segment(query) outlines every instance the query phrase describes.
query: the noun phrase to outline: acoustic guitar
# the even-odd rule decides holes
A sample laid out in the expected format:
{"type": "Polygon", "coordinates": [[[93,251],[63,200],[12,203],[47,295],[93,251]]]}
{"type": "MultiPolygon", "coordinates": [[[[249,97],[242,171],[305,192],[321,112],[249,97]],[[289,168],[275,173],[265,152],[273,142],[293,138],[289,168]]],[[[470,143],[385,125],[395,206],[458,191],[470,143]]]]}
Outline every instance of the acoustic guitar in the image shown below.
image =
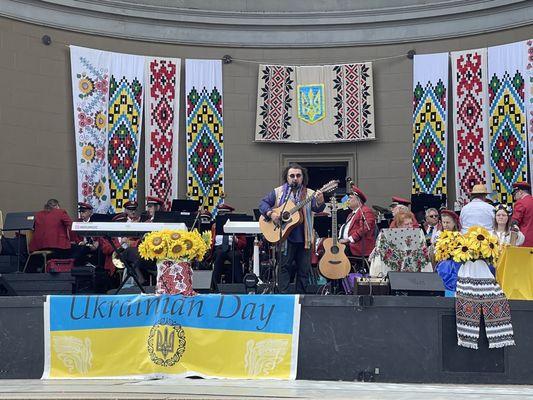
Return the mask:
{"type": "MultiPolygon", "coordinates": [[[[286,239],[294,227],[303,222],[303,216],[301,209],[311,202],[314,197],[314,194],[301,201],[297,206],[292,200],[287,200],[287,202],[280,206],[271,210],[280,215],[280,221],[276,224],[272,219],[268,219],[263,216],[260,217],[259,222],[260,229],[266,240],[272,243],[277,243],[286,239]]],[[[319,189],[323,194],[334,190],[338,187],[339,180],[332,180],[319,189]]]]}
{"type": "Polygon", "coordinates": [[[331,202],[332,226],[332,237],[324,240],[323,244],[325,252],[322,257],[319,263],[319,272],[325,277],[333,280],[345,278],[349,274],[351,267],[349,260],[345,253],[345,249],[346,245],[338,242],[337,209],[337,205],[335,197],[332,197],[331,202]]]}

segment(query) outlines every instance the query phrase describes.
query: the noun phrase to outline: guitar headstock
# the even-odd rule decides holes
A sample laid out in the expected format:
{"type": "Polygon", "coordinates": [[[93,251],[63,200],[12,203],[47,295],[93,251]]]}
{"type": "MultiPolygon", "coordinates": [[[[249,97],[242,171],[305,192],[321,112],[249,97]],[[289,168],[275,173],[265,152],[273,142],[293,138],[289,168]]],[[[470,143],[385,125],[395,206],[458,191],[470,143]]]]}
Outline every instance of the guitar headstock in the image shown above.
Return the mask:
{"type": "Polygon", "coordinates": [[[319,189],[322,193],[327,193],[332,191],[338,188],[339,184],[339,180],[331,180],[319,189]]]}

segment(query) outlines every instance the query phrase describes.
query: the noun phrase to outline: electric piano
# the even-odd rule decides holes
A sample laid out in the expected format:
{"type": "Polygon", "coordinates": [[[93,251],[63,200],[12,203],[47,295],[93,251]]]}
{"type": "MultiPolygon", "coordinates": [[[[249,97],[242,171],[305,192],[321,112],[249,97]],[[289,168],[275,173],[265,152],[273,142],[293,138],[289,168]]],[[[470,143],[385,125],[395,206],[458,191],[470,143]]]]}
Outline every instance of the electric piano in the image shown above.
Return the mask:
{"type": "Polygon", "coordinates": [[[140,236],[150,232],[164,230],[187,230],[185,223],[159,223],[137,222],[73,222],[72,226],[72,230],[81,236],[91,237],[89,236],[132,237],[140,236]]]}

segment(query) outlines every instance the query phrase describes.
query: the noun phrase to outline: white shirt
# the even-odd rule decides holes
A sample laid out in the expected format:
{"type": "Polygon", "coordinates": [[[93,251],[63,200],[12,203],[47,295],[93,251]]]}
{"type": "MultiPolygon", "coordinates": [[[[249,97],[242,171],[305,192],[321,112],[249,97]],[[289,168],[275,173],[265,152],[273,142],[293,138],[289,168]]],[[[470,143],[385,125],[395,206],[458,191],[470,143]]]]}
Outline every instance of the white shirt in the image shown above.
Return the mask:
{"type": "MultiPolygon", "coordinates": [[[[223,235],[216,235],[215,238],[215,246],[221,246],[223,243],[223,235]]],[[[231,246],[233,242],[233,237],[232,235],[228,235],[228,246],[231,246]]]]}
{"type": "MultiPolygon", "coordinates": [[[[497,237],[500,244],[501,245],[509,245],[510,243],[510,231],[505,232],[503,231],[494,231],[494,230],[490,232],[497,237]]],[[[517,233],[517,237],[515,246],[520,246],[524,243],[525,239],[525,237],[523,233],[519,231],[517,233]]]]}
{"type": "Polygon", "coordinates": [[[461,233],[466,233],[471,226],[482,226],[488,230],[492,230],[494,225],[494,207],[480,199],[473,199],[462,208],[460,216],[461,229],[461,233]]]}
{"type": "Polygon", "coordinates": [[[357,213],[360,209],[360,207],[355,210],[347,217],[346,222],[342,225],[341,225],[338,236],[339,239],[346,239],[350,241],[352,243],[354,243],[354,239],[350,236],[349,237],[349,233],[351,222],[353,218],[357,213]]]}

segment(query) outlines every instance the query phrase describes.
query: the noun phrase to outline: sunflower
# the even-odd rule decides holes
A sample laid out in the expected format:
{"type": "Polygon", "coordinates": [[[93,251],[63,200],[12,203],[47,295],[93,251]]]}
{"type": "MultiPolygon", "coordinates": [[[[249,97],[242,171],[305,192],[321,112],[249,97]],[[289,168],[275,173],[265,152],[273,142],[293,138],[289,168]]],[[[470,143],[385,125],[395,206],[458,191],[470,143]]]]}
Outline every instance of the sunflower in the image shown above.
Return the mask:
{"type": "Polygon", "coordinates": [[[96,113],[94,119],[96,129],[97,127],[100,131],[101,130],[105,128],[107,123],[107,119],[105,115],[101,112],[97,112],[99,113],[96,113]]]}
{"type": "Polygon", "coordinates": [[[482,243],[480,250],[481,256],[486,259],[496,261],[499,256],[500,248],[498,244],[498,239],[492,235],[490,235],[485,242],[482,243]]]}
{"type": "Polygon", "coordinates": [[[171,242],[169,246],[169,257],[173,259],[179,259],[184,257],[185,253],[185,246],[182,241],[178,240],[171,242]]]}
{"type": "Polygon", "coordinates": [[[95,154],[95,149],[93,144],[89,143],[87,145],[83,146],[82,151],[82,156],[87,162],[91,162],[94,158],[95,154]]]}
{"type": "Polygon", "coordinates": [[[79,89],[82,94],[82,95],[87,96],[91,94],[93,92],[94,88],[94,83],[91,79],[86,76],[84,76],[79,82],[79,89]]]}
{"type": "Polygon", "coordinates": [[[96,197],[101,198],[105,193],[105,186],[103,182],[99,182],[94,188],[94,190],[93,192],[96,197]]]}
{"type": "Polygon", "coordinates": [[[482,245],[491,235],[485,228],[479,226],[475,226],[477,227],[470,228],[466,236],[469,243],[470,248],[475,252],[479,252],[482,245]]]}
{"type": "Polygon", "coordinates": [[[470,248],[468,240],[462,237],[458,239],[458,246],[453,252],[453,260],[457,262],[465,262],[474,259],[473,256],[474,257],[472,249],[470,248]]]}

